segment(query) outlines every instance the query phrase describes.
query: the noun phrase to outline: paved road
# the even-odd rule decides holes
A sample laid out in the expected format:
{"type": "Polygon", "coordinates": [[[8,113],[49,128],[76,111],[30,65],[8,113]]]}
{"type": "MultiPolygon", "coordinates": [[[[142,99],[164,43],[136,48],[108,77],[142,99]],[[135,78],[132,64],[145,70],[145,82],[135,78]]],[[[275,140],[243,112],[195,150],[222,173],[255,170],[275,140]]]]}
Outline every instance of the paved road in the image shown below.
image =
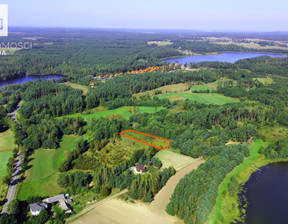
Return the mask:
{"type": "Polygon", "coordinates": [[[19,180],[19,176],[21,171],[21,153],[19,153],[17,157],[16,163],[15,170],[13,174],[11,183],[9,187],[6,199],[6,202],[3,207],[2,212],[2,213],[6,213],[8,205],[14,198],[15,193],[17,184],[19,180]]]}
{"type": "Polygon", "coordinates": [[[16,108],[13,112],[12,112],[7,115],[11,116],[11,117],[16,124],[17,120],[16,118],[17,112],[21,105],[23,101],[21,100],[18,104],[16,108]]]}
{"type": "MultiPolygon", "coordinates": [[[[21,172],[21,161],[22,163],[21,157],[21,153],[19,153],[16,159],[16,163],[14,172],[12,176],[12,180],[10,186],[9,186],[7,195],[5,204],[4,205],[2,211],[2,213],[6,213],[7,211],[8,204],[14,199],[16,189],[18,181],[19,181],[19,176],[21,172]]],[[[13,112],[8,115],[12,117],[12,118],[15,123],[17,122],[16,118],[17,112],[22,102],[22,99],[18,104],[16,108],[13,112]]]]}

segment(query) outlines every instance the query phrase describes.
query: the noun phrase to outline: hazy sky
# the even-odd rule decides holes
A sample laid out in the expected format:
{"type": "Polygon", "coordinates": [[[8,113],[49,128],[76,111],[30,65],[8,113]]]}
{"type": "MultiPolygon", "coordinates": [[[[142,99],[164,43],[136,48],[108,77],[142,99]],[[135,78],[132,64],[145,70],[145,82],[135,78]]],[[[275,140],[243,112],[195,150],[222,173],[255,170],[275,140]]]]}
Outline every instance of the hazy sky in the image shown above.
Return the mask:
{"type": "Polygon", "coordinates": [[[0,4],[8,4],[9,10],[9,26],[16,26],[59,27],[84,27],[107,28],[126,28],[179,29],[187,29],[209,31],[217,30],[226,31],[288,31],[288,0],[183,0],[105,0],[101,1],[97,0],[0,0],[0,4]]]}

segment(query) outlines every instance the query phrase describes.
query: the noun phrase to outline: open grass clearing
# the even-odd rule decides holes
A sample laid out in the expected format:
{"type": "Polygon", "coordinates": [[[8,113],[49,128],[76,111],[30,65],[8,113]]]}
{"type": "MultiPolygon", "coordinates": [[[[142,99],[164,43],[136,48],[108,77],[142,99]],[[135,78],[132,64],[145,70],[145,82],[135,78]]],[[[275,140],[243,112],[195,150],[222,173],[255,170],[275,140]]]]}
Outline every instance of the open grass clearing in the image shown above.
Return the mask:
{"type": "Polygon", "coordinates": [[[170,148],[171,149],[166,149],[159,151],[156,155],[157,158],[161,160],[162,163],[164,168],[172,166],[177,170],[179,170],[189,165],[194,162],[195,162],[196,159],[191,158],[193,157],[185,156],[176,152],[173,151],[176,151],[170,148]]]}
{"type": "Polygon", "coordinates": [[[168,40],[166,41],[148,41],[147,44],[150,45],[155,44],[160,47],[162,46],[166,46],[174,44],[170,41],[168,40]]]}
{"type": "Polygon", "coordinates": [[[211,87],[212,86],[202,85],[197,85],[192,87],[192,91],[209,91],[210,92],[215,91],[215,88],[211,87]]]}
{"type": "Polygon", "coordinates": [[[10,157],[12,157],[13,153],[14,152],[12,152],[15,146],[14,141],[14,135],[12,131],[11,130],[7,130],[7,131],[0,133],[0,198],[3,193],[4,193],[3,191],[5,190],[5,186],[2,185],[2,179],[7,173],[7,168],[6,164],[8,163],[10,157]]]}
{"type": "Polygon", "coordinates": [[[91,110],[87,112],[82,113],[78,113],[70,115],[66,115],[62,117],[58,117],[57,119],[61,119],[65,117],[76,118],[81,116],[84,120],[88,122],[92,118],[96,119],[101,118],[122,118],[129,119],[133,114],[144,113],[155,113],[165,108],[163,107],[147,107],[135,106],[137,107],[129,106],[123,106],[125,107],[115,108],[117,109],[108,110],[102,107],[100,111],[95,110],[91,110]]]}
{"type": "Polygon", "coordinates": [[[167,98],[171,101],[180,100],[186,100],[186,99],[197,102],[198,103],[208,104],[215,105],[222,105],[226,103],[234,103],[238,102],[238,100],[216,93],[200,93],[202,94],[196,93],[165,93],[167,94],[162,94],[158,96],[160,99],[167,98]]]}
{"type": "Polygon", "coordinates": [[[8,151],[12,151],[14,148],[15,147],[14,142],[15,141],[13,132],[11,130],[7,130],[7,131],[0,133],[0,152],[8,151]]]}
{"type": "Polygon", "coordinates": [[[8,164],[9,158],[13,156],[13,152],[12,151],[8,151],[6,152],[0,152],[0,199],[1,201],[1,197],[5,195],[5,193],[6,185],[5,187],[2,183],[3,176],[4,178],[7,174],[7,164],[6,166],[7,162],[8,164]]]}
{"type": "Polygon", "coordinates": [[[273,78],[269,77],[265,77],[267,78],[253,78],[253,80],[257,80],[261,83],[265,85],[269,85],[274,83],[274,82],[273,78]]]}
{"type": "Polygon", "coordinates": [[[59,174],[58,169],[60,164],[65,158],[68,152],[74,150],[74,145],[78,138],[82,138],[79,136],[70,135],[68,136],[64,136],[60,144],[60,148],[56,149],[40,149],[36,150],[32,157],[32,161],[27,165],[29,166],[31,165],[32,167],[26,171],[26,178],[23,183],[20,184],[17,196],[17,199],[24,200],[31,196],[52,196],[62,192],[64,190],[59,187],[57,183],[57,179],[59,174]]]}
{"type": "Polygon", "coordinates": [[[170,143],[170,142],[166,140],[161,139],[159,138],[163,138],[161,136],[157,136],[153,137],[145,135],[150,133],[136,133],[132,131],[129,131],[124,133],[123,132],[122,139],[123,138],[129,138],[133,144],[134,141],[141,141],[146,143],[157,147],[154,148],[160,147],[158,148],[162,148],[161,149],[171,144],[170,143]],[[129,136],[130,137],[134,139],[130,139],[129,136]],[[123,135],[127,135],[125,136],[123,136],[123,135]],[[136,139],[138,139],[137,140],[133,140],[136,139]]]}
{"type": "Polygon", "coordinates": [[[83,91],[82,95],[86,96],[86,95],[88,92],[90,88],[87,86],[82,85],[74,83],[73,83],[68,82],[64,84],[67,86],[69,86],[75,89],[79,89],[83,91]]]}
{"type": "Polygon", "coordinates": [[[155,95],[155,91],[162,91],[162,93],[167,93],[182,92],[187,91],[189,87],[189,84],[187,83],[178,83],[180,84],[176,84],[168,85],[157,88],[156,89],[143,92],[138,93],[132,95],[137,97],[142,96],[148,94],[151,96],[153,96],[155,95]]]}

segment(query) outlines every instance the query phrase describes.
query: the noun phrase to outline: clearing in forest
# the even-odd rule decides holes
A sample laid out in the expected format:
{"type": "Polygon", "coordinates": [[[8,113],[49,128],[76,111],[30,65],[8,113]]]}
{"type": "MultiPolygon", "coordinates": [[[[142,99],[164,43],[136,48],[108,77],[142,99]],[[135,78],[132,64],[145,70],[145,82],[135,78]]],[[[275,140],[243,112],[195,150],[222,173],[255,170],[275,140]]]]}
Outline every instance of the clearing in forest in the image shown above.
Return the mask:
{"type": "Polygon", "coordinates": [[[95,109],[87,111],[87,112],[73,114],[60,117],[56,118],[58,119],[62,119],[65,117],[74,118],[81,117],[87,122],[92,118],[96,119],[101,118],[122,118],[129,119],[133,114],[150,113],[155,113],[164,109],[164,107],[155,107],[135,106],[137,107],[129,106],[124,106],[119,108],[108,110],[106,108],[102,108],[99,111],[95,109]]]}
{"type": "Polygon", "coordinates": [[[165,149],[169,147],[171,142],[170,140],[166,139],[156,136],[145,133],[140,132],[133,130],[127,130],[120,133],[119,134],[123,136],[127,137],[131,139],[142,143],[153,147],[161,150],[165,149]]]}
{"type": "Polygon", "coordinates": [[[174,44],[170,41],[168,40],[166,41],[148,41],[147,44],[149,45],[156,44],[158,46],[166,46],[174,44]]]}
{"type": "Polygon", "coordinates": [[[82,85],[74,83],[73,83],[68,82],[64,84],[67,86],[69,86],[75,89],[79,89],[83,91],[82,95],[86,96],[87,92],[88,94],[89,88],[90,87],[82,85]]]}
{"type": "Polygon", "coordinates": [[[171,101],[180,100],[186,100],[186,99],[200,103],[214,105],[222,105],[228,103],[234,103],[239,102],[238,100],[216,93],[190,93],[186,92],[184,93],[169,93],[158,95],[158,96],[160,99],[167,98],[171,101]]]}
{"type": "Polygon", "coordinates": [[[155,157],[156,157],[161,160],[162,163],[164,168],[172,166],[177,170],[179,170],[189,165],[194,162],[195,162],[196,159],[192,158],[193,157],[183,155],[178,152],[177,150],[169,148],[171,149],[168,149],[162,150],[157,153],[155,157]]]}
{"type": "Polygon", "coordinates": [[[257,80],[261,83],[265,85],[269,85],[275,83],[273,79],[274,78],[268,77],[264,78],[253,78],[253,80],[257,80]]]}
{"type": "Polygon", "coordinates": [[[151,96],[154,96],[155,94],[155,92],[160,91],[164,94],[165,93],[183,92],[187,91],[189,88],[189,84],[187,83],[180,83],[178,84],[166,85],[155,89],[143,92],[137,93],[132,95],[136,97],[142,96],[148,94],[151,96]]]}
{"type": "Polygon", "coordinates": [[[22,184],[19,187],[17,198],[21,200],[25,200],[31,196],[52,196],[62,192],[64,190],[57,185],[57,179],[59,175],[58,169],[61,162],[63,162],[68,152],[73,150],[75,142],[81,137],[79,136],[70,135],[68,136],[63,136],[62,140],[60,144],[60,148],[56,149],[40,149],[36,150],[32,157],[30,162],[28,163],[28,167],[30,167],[26,172],[26,178],[22,184]]]}

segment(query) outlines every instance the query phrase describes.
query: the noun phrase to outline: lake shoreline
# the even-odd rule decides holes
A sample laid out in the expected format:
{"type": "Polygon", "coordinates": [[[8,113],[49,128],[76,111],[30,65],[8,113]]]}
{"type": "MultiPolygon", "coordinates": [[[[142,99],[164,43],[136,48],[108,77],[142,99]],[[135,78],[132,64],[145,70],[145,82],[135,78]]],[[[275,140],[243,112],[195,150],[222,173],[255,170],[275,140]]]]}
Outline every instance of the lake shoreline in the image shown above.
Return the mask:
{"type": "Polygon", "coordinates": [[[227,51],[223,52],[213,52],[205,54],[194,55],[178,56],[160,59],[162,63],[174,63],[185,64],[205,62],[223,62],[234,63],[239,60],[243,59],[252,58],[263,56],[276,57],[287,57],[288,54],[280,53],[255,52],[251,51],[243,52],[232,52],[227,51]]]}
{"type": "MultiPolygon", "coordinates": [[[[225,200],[223,203],[226,207],[223,212],[223,206],[221,209],[219,216],[225,217],[225,222],[223,223],[231,223],[237,221],[237,223],[245,223],[247,217],[246,215],[246,211],[247,205],[246,196],[244,191],[245,185],[251,178],[252,175],[260,170],[264,167],[274,163],[284,162],[288,162],[288,158],[284,159],[266,159],[264,155],[260,154],[258,154],[257,158],[254,162],[253,165],[247,167],[240,172],[237,177],[238,177],[237,182],[237,189],[233,194],[233,196],[227,197],[227,195],[222,195],[222,199],[225,200]],[[233,213],[226,208],[233,208],[233,213]]],[[[209,221],[213,221],[210,218],[209,221]]],[[[214,212],[212,210],[212,212],[210,215],[214,212]]],[[[219,221],[219,219],[216,220],[219,221]]]]}
{"type": "Polygon", "coordinates": [[[0,80],[0,88],[11,85],[15,85],[19,84],[20,85],[26,82],[40,80],[50,80],[54,79],[57,80],[61,79],[65,77],[64,75],[59,75],[51,74],[47,75],[41,74],[43,75],[30,75],[18,76],[4,80],[0,80]]]}

